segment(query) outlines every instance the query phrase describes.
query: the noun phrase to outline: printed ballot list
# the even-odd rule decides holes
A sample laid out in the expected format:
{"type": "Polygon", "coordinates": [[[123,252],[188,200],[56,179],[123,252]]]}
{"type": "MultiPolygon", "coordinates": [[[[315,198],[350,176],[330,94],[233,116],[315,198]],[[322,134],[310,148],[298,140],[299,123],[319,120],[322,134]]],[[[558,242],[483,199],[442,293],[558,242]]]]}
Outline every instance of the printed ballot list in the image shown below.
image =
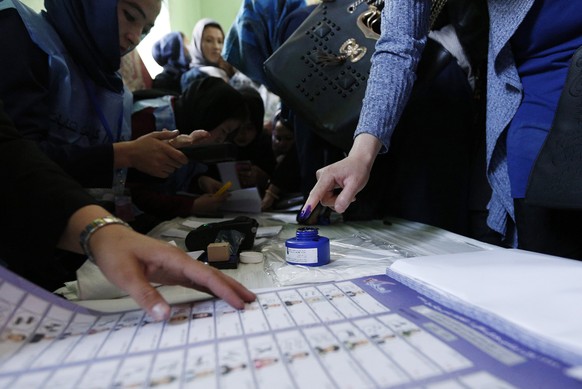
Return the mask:
{"type": "Polygon", "coordinates": [[[165,322],[154,322],[140,310],[112,314],[90,311],[48,293],[0,268],[0,387],[117,388],[133,387],[202,388],[454,388],[575,387],[578,383],[563,373],[568,366],[559,361],[538,353],[504,336],[493,329],[440,305],[385,275],[261,292],[255,301],[239,312],[221,300],[214,299],[173,306],[171,318],[165,322]]]}

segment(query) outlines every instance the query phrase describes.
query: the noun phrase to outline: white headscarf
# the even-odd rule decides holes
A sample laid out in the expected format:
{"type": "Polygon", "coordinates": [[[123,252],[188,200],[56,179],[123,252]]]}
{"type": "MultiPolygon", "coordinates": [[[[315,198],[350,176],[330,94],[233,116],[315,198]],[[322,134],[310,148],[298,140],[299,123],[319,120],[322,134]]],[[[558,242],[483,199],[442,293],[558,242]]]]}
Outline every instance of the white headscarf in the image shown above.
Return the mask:
{"type": "Polygon", "coordinates": [[[224,37],[224,32],[222,28],[218,22],[209,18],[205,18],[198,21],[194,27],[192,33],[192,37],[191,42],[189,48],[192,59],[189,67],[213,66],[217,66],[217,64],[210,61],[204,57],[202,50],[202,38],[204,30],[208,26],[212,26],[220,29],[224,37]]]}

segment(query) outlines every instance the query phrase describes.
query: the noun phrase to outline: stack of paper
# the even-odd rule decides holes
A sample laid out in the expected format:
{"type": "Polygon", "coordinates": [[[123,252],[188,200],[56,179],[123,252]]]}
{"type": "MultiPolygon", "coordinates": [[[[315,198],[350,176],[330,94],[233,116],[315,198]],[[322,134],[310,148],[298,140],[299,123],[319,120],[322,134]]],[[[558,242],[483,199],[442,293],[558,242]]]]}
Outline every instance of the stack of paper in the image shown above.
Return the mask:
{"type": "Polygon", "coordinates": [[[582,365],[582,262],[518,250],[499,249],[490,251],[400,259],[387,270],[390,276],[437,301],[466,315],[486,323],[513,338],[539,351],[572,364],[582,365]]]}

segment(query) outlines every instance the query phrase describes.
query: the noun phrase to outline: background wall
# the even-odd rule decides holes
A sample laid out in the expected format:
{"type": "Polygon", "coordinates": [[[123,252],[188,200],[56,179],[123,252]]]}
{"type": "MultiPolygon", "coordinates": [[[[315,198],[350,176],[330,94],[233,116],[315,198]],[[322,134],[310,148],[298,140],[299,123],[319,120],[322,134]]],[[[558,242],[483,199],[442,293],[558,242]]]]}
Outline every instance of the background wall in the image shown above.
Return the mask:
{"type": "Polygon", "coordinates": [[[39,10],[43,9],[44,0],[21,0],[21,2],[38,11],[39,10]]]}
{"type": "MultiPolygon", "coordinates": [[[[187,37],[191,37],[192,30],[197,21],[203,18],[211,18],[217,21],[223,28],[226,34],[233,22],[242,4],[242,0],[162,0],[162,10],[154,28],[151,32],[138,47],[139,52],[152,77],[156,75],[161,69],[155,62],[151,56],[151,45],[168,32],[173,31],[182,31],[187,37]]],[[[38,11],[44,9],[44,0],[20,0],[25,4],[38,11]]],[[[306,0],[307,3],[314,3],[319,0],[306,0]]]]}
{"type": "Polygon", "coordinates": [[[184,32],[187,36],[191,36],[192,30],[197,21],[203,18],[211,18],[215,20],[222,26],[226,33],[232,24],[236,16],[241,5],[241,0],[200,0],[196,1],[188,0],[167,0],[169,6],[171,25],[173,30],[178,30],[184,32]]]}
{"type": "MultiPolygon", "coordinates": [[[[171,26],[172,30],[180,30],[190,36],[195,23],[200,19],[206,17],[214,19],[220,23],[226,31],[228,30],[235,18],[242,1],[240,0],[162,0],[169,6],[171,26]]],[[[20,0],[25,4],[34,9],[39,10],[43,9],[44,0],[20,0]]]]}
{"type": "MultiPolygon", "coordinates": [[[[162,11],[156,21],[156,25],[151,32],[138,47],[138,50],[151,75],[155,76],[161,69],[151,57],[151,45],[168,32],[173,31],[181,31],[185,33],[187,37],[191,36],[192,30],[197,21],[203,18],[208,17],[214,19],[221,24],[226,33],[232,24],[243,0],[162,0],[162,11]]],[[[20,0],[25,4],[37,11],[44,9],[44,0],[20,0]]]]}

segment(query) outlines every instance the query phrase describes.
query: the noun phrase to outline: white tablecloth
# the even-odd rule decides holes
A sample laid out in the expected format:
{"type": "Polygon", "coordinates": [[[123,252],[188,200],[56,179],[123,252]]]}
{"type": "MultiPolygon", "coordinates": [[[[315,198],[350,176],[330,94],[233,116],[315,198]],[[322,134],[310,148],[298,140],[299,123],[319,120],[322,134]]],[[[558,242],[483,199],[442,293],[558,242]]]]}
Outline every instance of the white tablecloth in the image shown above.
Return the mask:
{"type": "MultiPolygon", "coordinates": [[[[264,253],[265,261],[259,264],[239,264],[238,269],[222,270],[251,289],[282,287],[299,284],[321,282],[354,278],[367,275],[385,273],[387,267],[400,258],[405,258],[439,254],[470,252],[491,249],[495,247],[484,243],[424,224],[394,218],[359,222],[343,222],[338,217],[329,226],[318,226],[320,235],[330,238],[331,256],[331,263],[321,267],[292,266],[285,262],[285,241],[295,236],[298,227],[294,214],[270,213],[248,215],[255,218],[261,227],[282,226],[281,230],[276,236],[264,237],[256,237],[253,250],[264,253]]],[[[136,305],[129,297],[110,299],[121,293],[100,276],[98,269],[87,267],[80,276],[79,283],[84,291],[90,290],[79,303],[91,308],[111,311],[129,309],[133,309],[136,305]]],[[[184,237],[196,225],[233,218],[238,215],[233,214],[223,219],[178,218],[162,223],[152,230],[148,235],[162,240],[174,242],[185,250],[184,237]]],[[[160,291],[169,302],[176,303],[207,297],[207,294],[180,287],[159,287],[160,291]]],[[[68,297],[73,300],[77,299],[75,283],[69,285],[68,297]]]]}

